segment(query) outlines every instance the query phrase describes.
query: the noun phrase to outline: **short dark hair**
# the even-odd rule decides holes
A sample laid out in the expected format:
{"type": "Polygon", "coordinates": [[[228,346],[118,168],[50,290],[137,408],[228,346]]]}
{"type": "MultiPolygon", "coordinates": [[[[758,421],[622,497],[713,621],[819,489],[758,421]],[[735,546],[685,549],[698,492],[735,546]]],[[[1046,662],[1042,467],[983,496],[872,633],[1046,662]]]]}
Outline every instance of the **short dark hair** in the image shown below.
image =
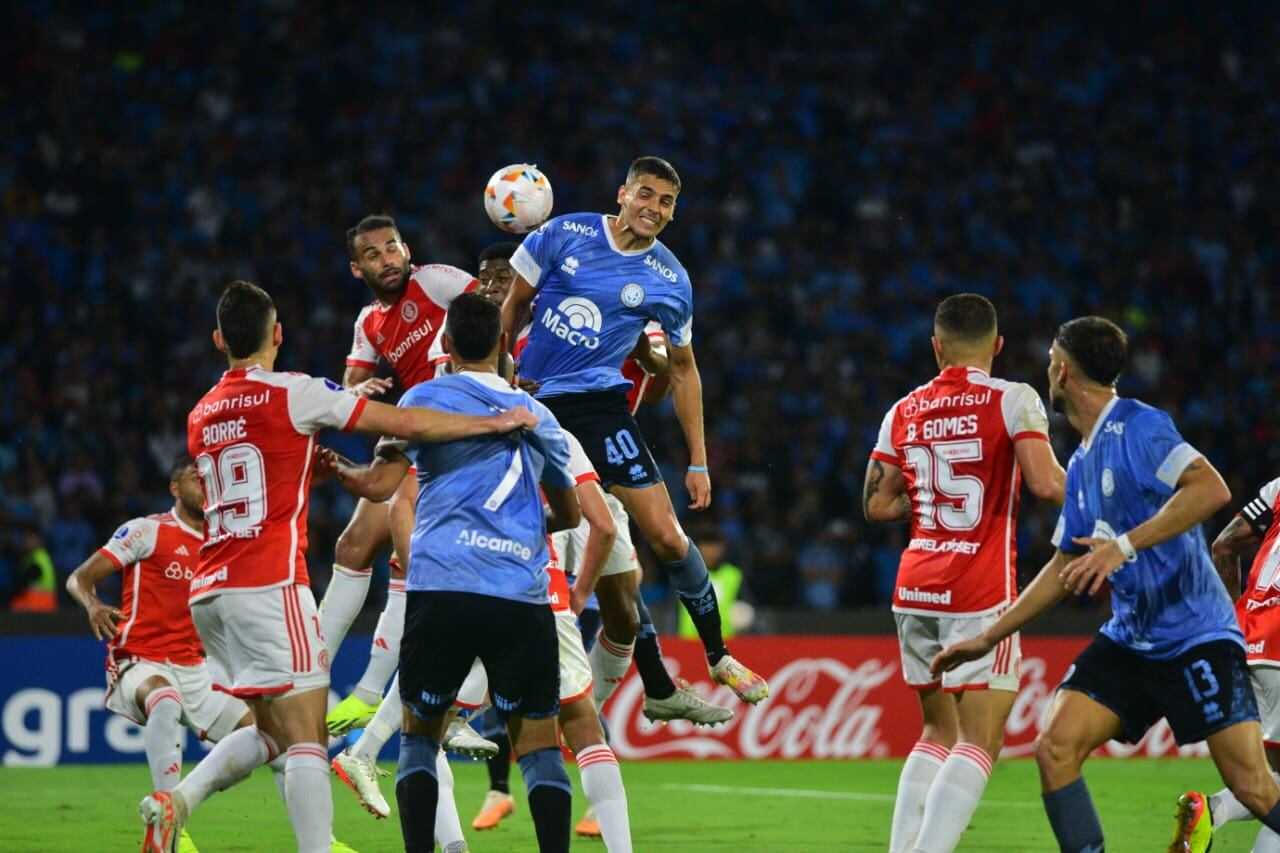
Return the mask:
{"type": "Polygon", "coordinates": [[[227,286],[217,304],[216,313],[218,326],[230,355],[235,358],[245,358],[262,349],[271,332],[276,310],[270,295],[263,289],[249,282],[237,280],[227,286]]]}
{"type": "Polygon", "coordinates": [[[171,483],[175,480],[186,470],[194,464],[191,456],[185,452],[180,452],[173,457],[169,469],[169,478],[171,483]]]}
{"type": "Polygon", "coordinates": [[[487,261],[498,259],[509,260],[518,248],[519,244],[509,241],[491,244],[480,252],[477,263],[482,264],[487,261]]]}
{"type": "Polygon", "coordinates": [[[1108,386],[1115,384],[1127,364],[1127,336],[1119,326],[1103,317],[1087,316],[1071,320],[1061,325],[1057,331],[1054,342],[1071,357],[1089,378],[1100,384],[1108,386]]]}
{"type": "Polygon", "coordinates": [[[681,180],[673,166],[667,160],[656,156],[649,155],[636,158],[631,164],[625,180],[628,185],[646,175],[658,178],[673,184],[677,194],[681,191],[681,180]]]}
{"type": "Polygon", "coordinates": [[[347,246],[350,259],[357,260],[357,254],[355,246],[356,237],[372,231],[387,228],[393,229],[399,237],[400,232],[392,216],[385,214],[374,214],[363,217],[355,226],[348,229],[346,233],[347,246]]]}
{"type": "Polygon", "coordinates": [[[935,328],[947,335],[964,342],[983,340],[997,333],[997,313],[994,305],[984,296],[971,293],[963,293],[948,297],[939,304],[935,312],[934,323],[935,328]]]}
{"type": "Polygon", "coordinates": [[[450,304],[446,319],[445,332],[451,342],[451,351],[464,360],[477,361],[488,357],[498,342],[502,334],[501,309],[487,298],[476,292],[459,294],[450,304]]]}

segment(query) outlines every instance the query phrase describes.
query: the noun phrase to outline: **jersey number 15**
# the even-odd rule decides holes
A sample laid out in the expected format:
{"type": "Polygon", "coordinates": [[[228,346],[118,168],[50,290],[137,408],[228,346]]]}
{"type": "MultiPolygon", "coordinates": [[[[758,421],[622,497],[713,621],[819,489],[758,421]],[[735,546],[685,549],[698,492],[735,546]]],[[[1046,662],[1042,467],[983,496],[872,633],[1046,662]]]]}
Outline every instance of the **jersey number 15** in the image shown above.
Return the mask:
{"type": "Polygon", "coordinates": [[[982,442],[976,439],[942,442],[929,445],[909,445],[904,448],[907,463],[915,472],[915,499],[921,529],[944,528],[951,531],[968,531],[976,528],[981,518],[984,495],[984,483],[976,476],[955,474],[952,463],[980,461],[983,457],[982,442]]]}

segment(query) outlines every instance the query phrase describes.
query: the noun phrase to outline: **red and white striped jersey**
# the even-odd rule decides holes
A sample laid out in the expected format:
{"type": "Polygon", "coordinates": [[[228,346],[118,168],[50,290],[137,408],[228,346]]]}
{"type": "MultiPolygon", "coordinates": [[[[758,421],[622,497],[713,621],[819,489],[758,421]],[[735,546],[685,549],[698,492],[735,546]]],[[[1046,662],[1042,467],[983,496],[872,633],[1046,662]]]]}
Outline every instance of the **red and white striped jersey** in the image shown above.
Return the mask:
{"type": "Polygon", "coordinates": [[[910,541],[901,558],[893,602],[895,612],[981,615],[1000,609],[1016,599],[1016,521],[1021,475],[1014,451],[1015,442],[1026,439],[1048,440],[1048,422],[1041,399],[1030,386],[993,378],[977,368],[952,367],[897,402],[885,416],[872,459],[896,465],[903,471],[912,507],[910,541]]]}
{"type": "Polygon", "coordinates": [[[479,283],[471,274],[453,266],[433,264],[411,268],[411,273],[399,298],[390,306],[375,300],[361,310],[355,323],[352,348],[345,365],[373,369],[381,358],[388,362],[405,389],[434,377],[434,368],[430,360],[431,348],[443,326],[448,306],[460,294],[474,289],[479,283]]]}
{"type": "Polygon", "coordinates": [[[298,373],[270,372],[257,367],[227,370],[217,385],[207,392],[188,416],[188,448],[195,461],[205,492],[206,537],[189,594],[192,602],[213,594],[309,583],[305,562],[308,502],[316,433],[325,428],[352,429],[368,401],[327,380],[298,373]]]}
{"type": "Polygon", "coordinates": [[[1258,496],[1245,507],[1241,514],[1254,530],[1262,533],[1262,540],[1248,574],[1247,582],[1236,605],[1238,617],[1245,637],[1247,657],[1250,664],[1263,664],[1280,665],[1280,651],[1275,647],[1280,641],[1280,541],[1280,526],[1274,522],[1274,516],[1280,508],[1280,477],[1263,486],[1258,496]]]}
{"type": "MultiPolygon", "coordinates": [[[[550,556],[548,565],[550,605],[553,611],[561,612],[570,610],[569,589],[566,575],[552,541],[552,537],[548,535],[547,540],[550,556]]],[[[599,483],[600,479],[579,441],[569,431],[563,431],[569,450],[569,460],[568,471],[576,486],[585,482],[594,481],[599,483]]]]}
{"type": "Polygon", "coordinates": [[[171,512],[133,519],[120,526],[98,552],[123,572],[120,611],[124,615],[110,644],[116,655],[189,666],[205,660],[202,645],[193,623],[188,602],[188,591],[204,538],[201,532],[190,527],[171,512]]]}

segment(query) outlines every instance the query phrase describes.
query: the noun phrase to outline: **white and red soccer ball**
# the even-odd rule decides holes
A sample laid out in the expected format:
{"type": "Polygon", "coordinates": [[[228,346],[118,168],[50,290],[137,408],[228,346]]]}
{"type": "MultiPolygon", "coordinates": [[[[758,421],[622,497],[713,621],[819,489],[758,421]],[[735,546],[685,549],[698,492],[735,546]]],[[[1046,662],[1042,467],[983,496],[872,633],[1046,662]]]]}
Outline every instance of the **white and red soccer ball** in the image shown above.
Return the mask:
{"type": "Polygon", "coordinates": [[[553,194],[549,179],[533,164],[513,164],[498,170],[489,180],[484,192],[484,204],[486,212],[493,223],[501,229],[510,233],[523,234],[539,226],[550,216],[553,204],[553,194]]]}

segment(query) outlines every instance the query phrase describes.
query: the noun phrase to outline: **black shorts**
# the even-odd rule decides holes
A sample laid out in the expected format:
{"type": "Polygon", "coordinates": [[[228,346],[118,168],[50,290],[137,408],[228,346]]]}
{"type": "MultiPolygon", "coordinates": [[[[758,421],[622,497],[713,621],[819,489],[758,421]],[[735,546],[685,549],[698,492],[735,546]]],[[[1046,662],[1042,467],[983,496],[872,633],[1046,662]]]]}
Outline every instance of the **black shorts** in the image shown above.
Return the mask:
{"type": "Polygon", "coordinates": [[[406,600],[405,623],[399,659],[399,680],[402,702],[423,718],[443,715],[451,706],[476,657],[480,659],[487,672],[491,699],[499,717],[550,718],[559,713],[559,653],[556,627],[550,607],[477,594],[440,591],[408,591],[406,600]]]}
{"type": "Polygon", "coordinates": [[[612,485],[633,488],[641,488],[661,483],[663,478],[634,418],[628,410],[624,391],[600,391],[566,394],[540,399],[555,415],[561,427],[574,435],[582,445],[606,488],[612,485]]]}
{"type": "Polygon", "coordinates": [[[1059,688],[1081,691],[1117,714],[1123,724],[1125,742],[1135,743],[1162,717],[1166,717],[1179,746],[1198,741],[1239,722],[1260,720],[1243,647],[1226,639],[1199,644],[1173,659],[1162,661],[1143,658],[1100,633],[1077,658],[1059,688]]]}

